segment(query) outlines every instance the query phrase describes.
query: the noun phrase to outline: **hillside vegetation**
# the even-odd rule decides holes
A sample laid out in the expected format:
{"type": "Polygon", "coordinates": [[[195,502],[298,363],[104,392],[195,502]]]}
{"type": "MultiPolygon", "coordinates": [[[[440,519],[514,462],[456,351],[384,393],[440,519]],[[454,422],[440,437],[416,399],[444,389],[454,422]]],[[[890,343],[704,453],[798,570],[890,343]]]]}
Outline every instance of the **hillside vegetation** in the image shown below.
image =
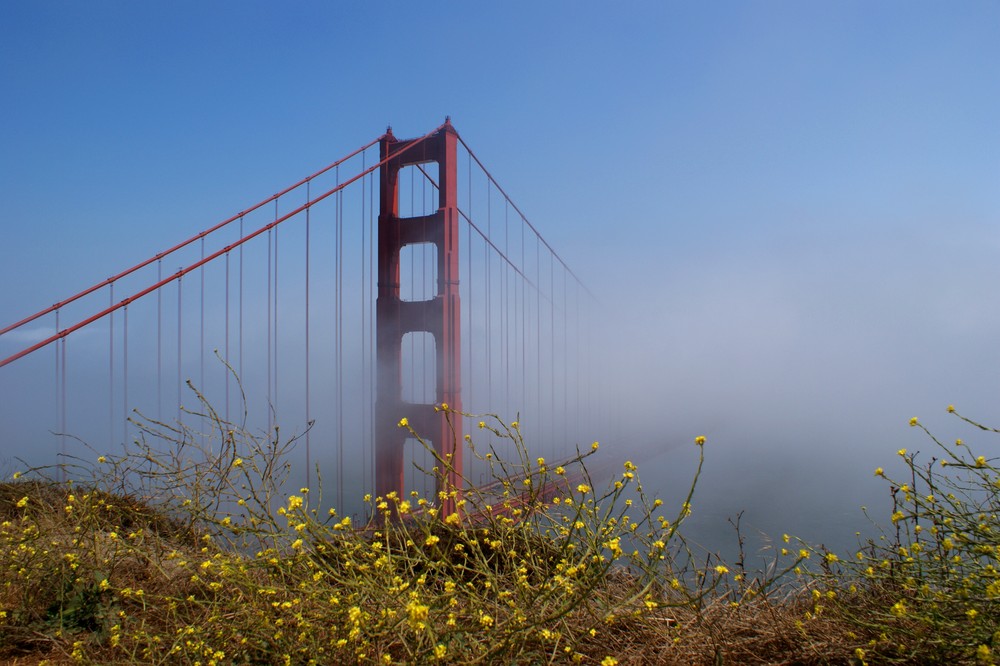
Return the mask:
{"type": "MultiPolygon", "coordinates": [[[[464,493],[457,514],[443,515],[424,497],[365,497],[372,521],[361,526],[323,506],[320,489],[284,490],[288,447],[275,431],[259,438],[223,420],[205,404],[202,416],[213,426],[210,441],[184,427],[144,421],[139,439],[122,453],[16,475],[0,486],[0,656],[9,663],[272,664],[385,663],[779,664],[992,663],[1000,644],[1000,523],[997,518],[1000,477],[994,463],[959,440],[949,444],[927,433],[938,454],[924,461],[902,449],[908,478],[888,479],[896,502],[881,539],[861,545],[855,554],[831,554],[784,534],[777,542],[767,570],[751,571],[689,548],[682,535],[698,476],[681,506],[668,507],[645,493],[635,465],[625,459],[612,479],[598,484],[587,473],[587,459],[598,443],[560,465],[530,455],[516,422],[447,413],[479,424],[465,444],[494,473],[497,491],[464,493]],[[499,460],[497,442],[512,442],[515,459],[499,460]]],[[[698,437],[691,449],[703,461],[708,442],[698,437]]],[[[986,436],[998,432],[955,415],[986,436]]],[[[450,464],[439,458],[432,475],[450,464]]]]}

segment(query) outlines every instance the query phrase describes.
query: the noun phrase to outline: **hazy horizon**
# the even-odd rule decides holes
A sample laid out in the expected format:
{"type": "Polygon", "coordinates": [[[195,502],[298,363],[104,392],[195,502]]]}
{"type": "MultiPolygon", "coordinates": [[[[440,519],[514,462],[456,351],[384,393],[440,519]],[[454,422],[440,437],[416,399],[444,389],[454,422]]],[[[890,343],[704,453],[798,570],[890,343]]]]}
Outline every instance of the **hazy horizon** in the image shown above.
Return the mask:
{"type": "MultiPolygon", "coordinates": [[[[215,223],[369,141],[391,125],[397,137],[421,136],[449,116],[462,136],[601,304],[602,362],[615,370],[603,379],[620,432],[604,449],[621,460],[640,457],[646,485],[668,499],[693,471],[695,435],[707,435],[705,482],[694,503],[696,519],[722,522],[745,508],[744,525],[777,536],[784,531],[846,549],[854,531],[867,529],[860,505],[886,517],[887,487],[871,470],[895,465],[897,448],[930,452],[932,444],[907,422],[915,415],[942,439],[963,438],[989,456],[993,444],[945,413],[949,403],[973,419],[1000,425],[1000,312],[995,293],[1000,277],[1000,83],[1000,5],[984,1],[949,5],[928,2],[762,3],[509,3],[487,6],[438,3],[146,4],[7,3],[0,8],[0,86],[5,91],[0,158],[0,326],[13,322],[215,223]]],[[[13,406],[27,386],[5,379],[0,371],[0,399],[13,406]]],[[[10,441],[0,448],[0,460],[28,454],[10,441]]]]}

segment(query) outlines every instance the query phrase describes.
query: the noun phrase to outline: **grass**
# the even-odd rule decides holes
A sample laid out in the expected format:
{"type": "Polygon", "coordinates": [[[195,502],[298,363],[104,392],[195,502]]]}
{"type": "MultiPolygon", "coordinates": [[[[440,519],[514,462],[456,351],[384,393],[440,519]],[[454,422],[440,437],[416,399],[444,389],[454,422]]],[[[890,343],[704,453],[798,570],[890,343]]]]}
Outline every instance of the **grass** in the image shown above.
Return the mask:
{"type": "MultiPolygon", "coordinates": [[[[497,480],[491,491],[454,492],[460,509],[450,516],[437,513],[438,497],[365,497],[371,520],[360,526],[323,505],[321,488],[283,492],[289,446],[276,431],[257,437],[224,420],[202,401],[212,436],[152,420],[139,423],[141,435],[128,450],[64,466],[71,481],[54,482],[56,468],[34,469],[0,485],[0,653],[9,663],[329,664],[333,663],[835,664],[944,663],[990,664],[1000,646],[997,511],[1000,483],[994,461],[975,455],[963,441],[946,445],[927,432],[941,455],[924,463],[902,450],[909,477],[892,483],[897,501],[882,538],[862,545],[854,556],[840,556],[784,536],[767,567],[752,572],[691,549],[682,536],[698,476],[681,506],[667,507],[644,491],[635,465],[626,460],[606,486],[591,479],[586,465],[597,444],[558,464],[530,456],[518,423],[446,412],[450,418],[472,418],[481,428],[466,443],[497,480]],[[498,458],[496,442],[511,442],[513,459],[498,458]]],[[[704,461],[705,441],[699,437],[692,450],[704,461]]],[[[439,458],[430,474],[441,474],[450,462],[439,458]]],[[[998,432],[958,416],[982,433],[998,432]]]]}

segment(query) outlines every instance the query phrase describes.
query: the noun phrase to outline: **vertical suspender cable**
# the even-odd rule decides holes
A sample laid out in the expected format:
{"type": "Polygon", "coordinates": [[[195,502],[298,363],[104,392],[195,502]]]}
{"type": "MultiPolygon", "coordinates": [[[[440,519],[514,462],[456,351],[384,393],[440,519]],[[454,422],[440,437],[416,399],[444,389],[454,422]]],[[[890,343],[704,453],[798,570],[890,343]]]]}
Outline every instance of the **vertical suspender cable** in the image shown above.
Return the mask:
{"type": "MultiPolygon", "coordinates": [[[[226,251],[225,258],[225,290],[224,315],[225,319],[224,328],[224,356],[226,365],[231,365],[230,350],[230,278],[231,274],[230,267],[230,253],[226,251]]],[[[227,426],[230,422],[230,380],[228,367],[224,369],[225,373],[224,380],[225,409],[224,413],[227,426]]]]}
{"type": "MultiPolygon", "coordinates": [[[[306,433],[305,438],[306,477],[305,487],[311,487],[311,434],[310,361],[310,220],[311,206],[305,210],[305,355],[305,397],[306,433]]],[[[307,204],[311,202],[311,180],[306,180],[306,198],[307,204]]]]}
{"type": "MultiPolygon", "coordinates": [[[[205,266],[203,265],[199,268],[200,290],[200,297],[199,346],[199,385],[198,389],[201,391],[206,391],[205,380],[205,266]]],[[[204,416],[201,420],[202,445],[205,445],[206,429],[204,426],[204,416]]],[[[200,243],[201,259],[204,260],[205,254],[205,240],[202,236],[200,243]]]]}
{"type": "MultiPolygon", "coordinates": [[[[361,374],[361,388],[360,392],[362,397],[360,430],[361,434],[361,463],[362,495],[364,491],[367,465],[366,415],[365,402],[367,378],[365,370],[366,350],[365,283],[366,256],[365,219],[366,208],[365,191],[366,176],[361,180],[360,191],[360,223],[359,227],[361,244],[360,255],[359,294],[361,337],[361,362],[360,366],[361,374]]],[[[365,168],[365,154],[362,152],[362,172],[365,168]]]]}
{"type": "MultiPolygon", "coordinates": [[[[416,365],[416,335],[410,332],[410,397],[415,402],[420,402],[422,398],[422,387],[419,393],[417,388],[416,365]]],[[[409,300],[416,300],[415,289],[415,273],[416,261],[412,247],[408,254],[410,261],[410,278],[408,283],[409,295],[409,300]]],[[[415,191],[415,169],[410,167],[410,218],[414,217],[415,213],[414,195],[415,191]]],[[[411,458],[416,455],[416,451],[411,447],[411,458]]],[[[412,465],[406,469],[412,469],[412,465]]]]}
{"type": "MultiPolygon", "coordinates": [[[[466,263],[468,264],[467,291],[469,302],[464,308],[467,312],[468,322],[467,327],[468,333],[464,336],[468,341],[468,354],[467,371],[466,396],[468,400],[468,404],[474,406],[474,410],[480,410],[479,405],[475,402],[474,389],[474,349],[472,332],[473,328],[473,284],[472,275],[473,267],[472,234],[471,226],[467,225],[467,236],[468,250],[466,254],[466,263]]],[[[472,158],[471,153],[466,153],[469,155],[467,180],[468,186],[468,219],[473,220],[472,169],[472,158]]]]}
{"type": "MultiPolygon", "coordinates": [[[[542,403],[542,392],[541,333],[541,303],[542,289],[540,257],[541,252],[540,247],[540,238],[536,233],[536,278],[538,281],[538,287],[536,295],[536,318],[535,322],[536,336],[536,402],[538,411],[540,415],[545,413],[542,403]]],[[[546,415],[547,420],[551,415],[546,415]]]]}
{"type": "MultiPolygon", "coordinates": [[[[511,320],[511,308],[509,301],[511,297],[509,281],[511,274],[505,261],[501,266],[503,278],[503,285],[505,293],[502,312],[504,320],[502,333],[503,337],[502,343],[505,357],[505,411],[512,416],[511,411],[511,345],[511,338],[509,328],[511,320]]],[[[505,196],[504,201],[504,252],[509,258],[510,254],[509,223],[509,203],[505,196]]],[[[514,303],[516,307],[516,294],[514,303]]]]}
{"type": "MultiPolygon", "coordinates": [[[[422,366],[422,402],[437,402],[437,396],[436,385],[430,388],[430,401],[427,397],[428,389],[428,369],[429,365],[427,357],[427,338],[425,334],[421,355],[423,359],[422,366]]],[[[426,268],[426,257],[427,243],[420,243],[421,289],[420,300],[426,300],[428,296],[427,291],[426,268]]],[[[426,203],[426,189],[427,179],[422,177],[421,216],[421,223],[422,229],[421,238],[426,238],[426,222],[423,216],[427,214],[426,203]]],[[[428,456],[426,448],[422,448],[422,468],[429,469],[428,456]]],[[[422,474],[423,496],[428,496],[428,475],[422,474]]],[[[426,321],[427,309],[422,307],[421,316],[426,328],[426,321]]],[[[432,347],[435,351],[435,365],[436,363],[436,343],[432,342],[432,347]]],[[[434,446],[442,447],[440,442],[433,442],[434,446]]],[[[411,255],[416,259],[416,252],[411,255]]],[[[415,167],[410,173],[416,172],[415,167]]]]}
{"type": "MultiPolygon", "coordinates": [[[[280,319],[278,310],[279,306],[279,226],[274,226],[274,258],[273,321],[273,387],[273,407],[274,413],[278,418],[279,400],[279,323],[280,319]]],[[[275,220],[278,220],[278,200],[275,199],[275,220]]],[[[277,421],[273,424],[277,427],[281,424],[277,421]]]]}
{"type": "Polygon", "coordinates": [[[266,319],[265,323],[267,332],[266,337],[266,374],[267,386],[266,390],[267,402],[267,438],[272,438],[273,428],[272,373],[272,264],[273,260],[272,245],[272,229],[269,229],[267,235],[267,270],[266,319]]]}
{"type": "MultiPolygon", "coordinates": [[[[345,313],[344,298],[344,192],[340,190],[337,199],[338,215],[337,266],[336,264],[338,289],[337,298],[338,341],[337,354],[337,392],[338,396],[337,407],[337,431],[339,463],[339,504],[343,507],[345,500],[344,475],[344,452],[345,412],[344,403],[345,399],[344,380],[344,317],[345,313]]],[[[340,183],[339,166],[337,166],[337,182],[340,183]]]]}
{"type": "MultiPolygon", "coordinates": [[[[177,391],[177,421],[179,426],[183,423],[182,412],[181,388],[182,382],[182,278],[179,274],[177,280],[178,296],[177,300],[178,304],[177,327],[177,383],[176,387],[177,391]]],[[[183,270],[183,267],[178,270],[183,270]]]]}
{"type": "MultiPolygon", "coordinates": [[[[556,297],[555,280],[555,255],[550,250],[550,320],[549,339],[550,347],[549,351],[550,355],[550,402],[553,419],[553,428],[557,427],[558,422],[556,419],[556,397],[555,393],[556,389],[555,384],[556,379],[555,326],[555,301],[556,297]]],[[[556,431],[554,430],[550,441],[555,445],[556,435],[556,431]]]]}
{"type": "MultiPolygon", "coordinates": [[[[486,277],[485,284],[485,320],[486,354],[487,365],[486,372],[487,396],[487,408],[492,413],[497,413],[493,401],[492,386],[493,388],[492,369],[493,364],[492,353],[492,306],[491,299],[492,281],[491,256],[489,244],[485,242],[484,247],[486,277]]],[[[487,177],[487,240],[492,243],[491,218],[491,200],[492,184],[487,177]]]]}
{"type": "MultiPolygon", "coordinates": [[[[60,421],[61,451],[62,459],[61,463],[65,463],[67,452],[66,448],[67,426],[67,356],[68,337],[63,337],[61,343],[61,351],[62,355],[61,366],[61,371],[62,375],[61,380],[60,421]]],[[[60,464],[60,480],[65,482],[66,478],[66,473],[64,464],[60,464]]]]}
{"type": "Polygon", "coordinates": [[[588,362],[588,356],[584,353],[582,342],[583,334],[581,329],[584,324],[582,317],[580,293],[580,282],[575,282],[575,304],[576,362],[575,366],[576,372],[576,418],[582,427],[583,417],[583,405],[582,401],[583,383],[583,378],[581,374],[584,367],[584,364],[588,362]]]}
{"type": "MultiPolygon", "coordinates": [[[[60,385],[60,366],[59,343],[57,342],[55,346],[54,359],[53,394],[53,403],[55,410],[53,425],[51,432],[56,434],[57,442],[59,439],[59,425],[60,385]]],[[[55,309],[55,332],[59,333],[59,321],[60,309],[55,309]]]]}
{"type": "MultiPolygon", "coordinates": [[[[358,227],[360,240],[359,298],[359,322],[361,329],[360,379],[361,383],[360,393],[361,397],[360,414],[361,419],[360,428],[361,463],[360,467],[361,487],[362,496],[366,491],[367,473],[367,377],[367,328],[366,293],[367,287],[365,281],[367,265],[366,210],[366,190],[367,176],[362,178],[360,189],[360,223],[358,227]]],[[[365,154],[362,152],[362,172],[366,164],[365,154]]]]}
{"type": "MultiPolygon", "coordinates": [[[[243,376],[244,343],[243,334],[244,312],[244,283],[243,279],[244,275],[244,246],[242,242],[239,247],[239,293],[238,348],[239,353],[238,376],[242,382],[243,376]]],[[[239,226],[239,234],[241,241],[244,236],[244,219],[241,215],[239,226]]],[[[245,414],[246,406],[244,403],[243,408],[245,414]]]]}
{"type": "MultiPolygon", "coordinates": [[[[338,190],[335,202],[336,208],[335,216],[336,220],[336,251],[335,282],[336,288],[335,311],[335,334],[336,398],[337,428],[337,456],[338,460],[337,469],[337,501],[340,506],[344,506],[344,492],[343,421],[344,415],[343,402],[344,398],[343,383],[343,319],[343,192],[338,190]]],[[[340,183],[339,165],[336,169],[336,180],[338,187],[340,183]]]]}
{"type": "Polygon", "coordinates": [[[591,364],[598,357],[594,353],[593,322],[594,324],[593,301],[586,299],[584,301],[587,307],[587,314],[583,321],[587,321],[586,336],[587,358],[589,362],[587,365],[587,396],[586,400],[587,412],[590,415],[587,421],[591,429],[595,431],[598,422],[594,415],[594,411],[597,406],[594,402],[594,375],[593,368],[591,364]]]}
{"type": "MultiPolygon", "coordinates": [[[[114,396],[114,311],[109,314],[109,375],[108,408],[108,443],[112,443],[114,436],[114,405],[115,401],[114,396]]],[[[109,307],[114,305],[114,282],[109,283],[109,307]]]]}
{"type": "Polygon", "coordinates": [[[568,375],[569,357],[568,332],[568,310],[567,273],[563,269],[563,295],[562,299],[563,309],[563,346],[562,355],[563,371],[562,392],[563,400],[562,425],[564,454],[568,447],[568,428],[569,424],[568,407],[569,379],[568,375]]]}
{"type": "MultiPolygon", "coordinates": [[[[56,438],[61,448],[63,442],[61,424],[62,420],[61,363],[61,340],[55,344],[55,359],[54,367],[55,371],[54,382],[54,403],[56,407],[55,424],[52,430],[56,434],[56,438]]],[[[55,329],[57,333],[60,331],[60,309],[55,309],[55,329]]],[[[62,481],[62,469],[60,466],[60,481],[62,481]]]]}
{"type": "MultiPolygon", "coordinates": [[[[157,289],[157,349],[156,360],[157,410],[156,408],[157,419],[162,422],[162,319],[162,289],[157,289]]],[[[157,283],[162,282],[162,259],[157,260],[157,283]]]]}
{"type": "Polygon", "coordinates": [[[123,349],[123,396],[122,400],[123,410],[123,435],[122,444],[128,445],[128,304],[123,309],[123,341],[122,345],[123,349]]]}
{"type": "MultiPolygon", "coordinates": [[[[200,293],[199,297],[200,301],[199,344],[199,391],[206,391],[205,380],[205,267],[203,264],[199,269],[200,289],[200,293]]],[[[204,260],[205,256],[205,240],[202,236],[200,243],[201,259],[204,260]]],[[[205,432],[204,426],[201,432],[205,432]]]]}
{"type": "MultiPolygon", "coordinates": [[[[521,277],[519,281],[521,288],[521,327],[520,331],[521,335],[521,403],[527,406],[527,367],[526,360],[528,351],[526,345],[527,294],[525,278],[521,277]]],[[[522,218],[521,227],[521,253],[520,264],[523,271],[527,270],[525,254],[525,225],[522,218]]]]}
{"type": "Polygon", "coordinates": [[[374,491],[375,477],[374,446],[374,405],[377,393],[376,379],[377,375],[376,337],[375,314],[376,275],[374,194],[375,175],[369,176],[369,274],[368,285],[369,295],[367,300],[369,311],[369,352],[371,356],[369,364],[369,418],[367,422],[370,428],[372,454],[369,460],[369,487],[374,491]]]}

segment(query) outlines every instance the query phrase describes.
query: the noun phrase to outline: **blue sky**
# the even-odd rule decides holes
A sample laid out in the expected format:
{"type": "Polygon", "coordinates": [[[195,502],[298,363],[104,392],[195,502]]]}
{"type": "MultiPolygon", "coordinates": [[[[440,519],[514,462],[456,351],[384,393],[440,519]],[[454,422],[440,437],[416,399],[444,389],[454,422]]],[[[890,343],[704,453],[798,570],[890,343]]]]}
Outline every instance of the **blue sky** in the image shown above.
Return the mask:
{"type": "Polygon", "coordinates": [[[6,324],[200,230],[361,145],[392,124],[398,136],[419,136],[448,116],[549,241],[610,308],[621,384],[631,388],[624,406],[641,447],[655,447],[705,433],[719,441],[718,486],[762,498],[773,484],[770,469],[814,488],[798,465],[837,470],[857,482],[915,436],[904,425],[912,414],[942,414],[949,401],[994,422],[1000,386],[998,281],[1000,270],[1000,5],[994,2],[682,3],[215,2],[38,2],[0,4],[0,230],[0,321],[6,324]]]}

